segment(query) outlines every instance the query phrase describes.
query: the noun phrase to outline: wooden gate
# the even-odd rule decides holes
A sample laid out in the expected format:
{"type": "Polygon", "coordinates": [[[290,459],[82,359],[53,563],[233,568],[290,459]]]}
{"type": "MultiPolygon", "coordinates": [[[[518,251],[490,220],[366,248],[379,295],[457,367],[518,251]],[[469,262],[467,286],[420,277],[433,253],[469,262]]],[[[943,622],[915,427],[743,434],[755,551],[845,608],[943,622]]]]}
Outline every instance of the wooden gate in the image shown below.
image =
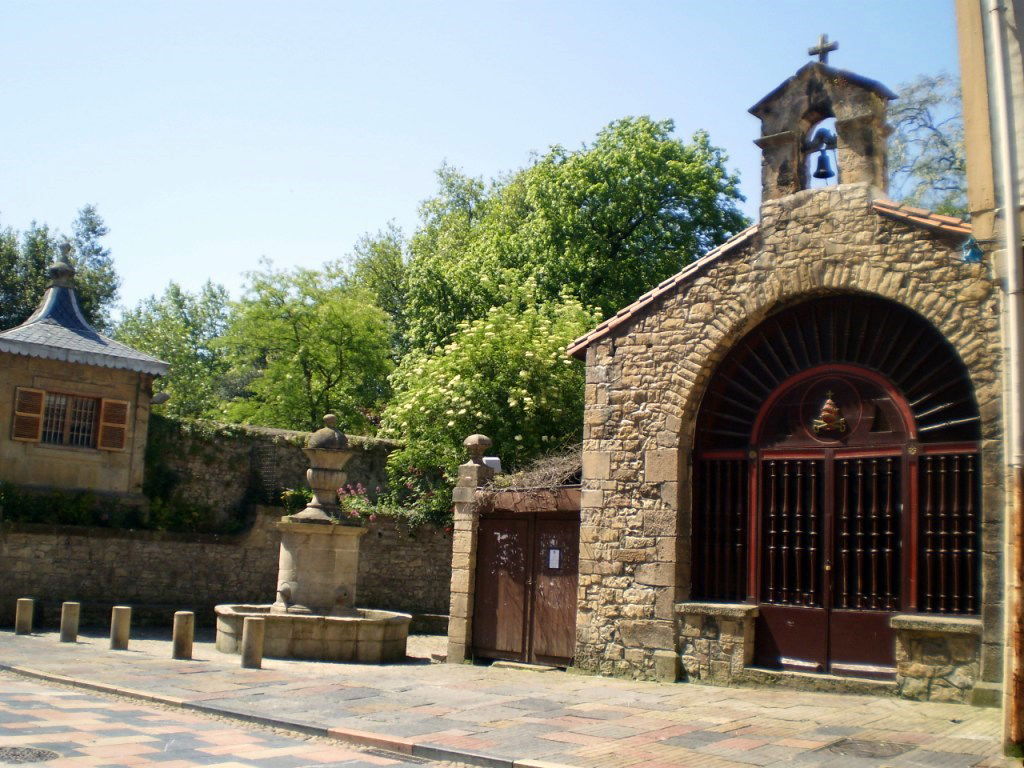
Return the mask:
{"type": "Polygon", "coordinates": [[[482,515],[479,526],[473,619],[473,653],[477,658],[501,659],[559,666],[571,665],[574,653],[578,565],[579,513],[509,513],[482,515]]]}

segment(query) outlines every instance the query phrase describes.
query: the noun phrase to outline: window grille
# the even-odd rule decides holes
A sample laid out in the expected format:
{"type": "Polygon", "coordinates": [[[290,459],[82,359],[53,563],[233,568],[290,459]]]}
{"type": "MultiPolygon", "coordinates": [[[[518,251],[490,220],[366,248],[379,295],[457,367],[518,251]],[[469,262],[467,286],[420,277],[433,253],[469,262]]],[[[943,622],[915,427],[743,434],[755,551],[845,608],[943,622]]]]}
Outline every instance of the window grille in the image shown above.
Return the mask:
{"type": "Polygon", "coordinates": [[[44,419],[41,441],[48,444],[81,447],[95,447],[97,419],[99,400],[95,398],[82,397],[58,393],[46,393],[44,419]]]}
{"type": "Polygon", "coordinates": [[[11,439],[22,442],[37,442],[50,445],[118,451],[126,449],[131,404],[127,401],[89,397],[17,387],[11,439]]]}

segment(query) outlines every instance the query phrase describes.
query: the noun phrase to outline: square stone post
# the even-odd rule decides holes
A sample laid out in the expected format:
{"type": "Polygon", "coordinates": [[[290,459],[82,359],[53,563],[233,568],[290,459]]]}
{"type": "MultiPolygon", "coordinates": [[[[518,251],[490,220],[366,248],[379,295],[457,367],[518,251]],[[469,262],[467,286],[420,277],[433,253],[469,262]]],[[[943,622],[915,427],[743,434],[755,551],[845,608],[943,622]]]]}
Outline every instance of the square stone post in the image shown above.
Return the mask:
{"type": "Polygon", "coordinates": [[[471,435],[463,442],[470,454],[470,460],[459,467],[458,480],[453,492],[453,533],[451,594],[447,659],[448,663],[461,663],[471,656],[472,640],[472,616],[474,596],[477,544],[479,521],[479,511],[476,505],[476,489],[493,479],[494,470],[483,464],[483,455],[493,442],[484,435],[471,435]]]}

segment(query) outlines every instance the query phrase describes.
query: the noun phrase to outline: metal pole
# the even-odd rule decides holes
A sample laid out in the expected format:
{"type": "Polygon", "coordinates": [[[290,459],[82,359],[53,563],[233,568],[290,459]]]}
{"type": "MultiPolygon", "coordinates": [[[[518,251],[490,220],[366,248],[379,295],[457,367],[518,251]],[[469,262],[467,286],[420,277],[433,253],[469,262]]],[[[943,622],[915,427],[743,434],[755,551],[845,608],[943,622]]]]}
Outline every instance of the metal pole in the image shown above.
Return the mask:
{"type": "Polygon", "coordinates": [[[1003,0],[987,0],[985,7],[988,36],[987,66],[992,78],[992,96],[995,155],[999,181],[1006,283],[1004,330],[1007,352],[1006,450],[1008,514],[1005,527],[1005,592],[1004,739],[1008,746],[1024,743],[1024,626],[1024,607],[1021,592],[1024,575],[1024,431],[1021,420],[1024,413],[1024,351],[1021,344],[1024,315],[1024,283],[1020,243],[1020,203],[1013,127],[1013,97],[1006,66],[1005,9],[1003,0]]]}

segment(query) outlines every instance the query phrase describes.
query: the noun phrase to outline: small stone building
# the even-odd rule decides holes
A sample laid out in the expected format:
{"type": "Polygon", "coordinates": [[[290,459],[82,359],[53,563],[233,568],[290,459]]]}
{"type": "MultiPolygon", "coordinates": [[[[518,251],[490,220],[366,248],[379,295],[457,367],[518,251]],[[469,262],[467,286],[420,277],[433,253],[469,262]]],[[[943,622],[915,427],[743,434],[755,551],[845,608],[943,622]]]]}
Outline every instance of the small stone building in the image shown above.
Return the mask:
{"type": "MultiPolygon", "coordinates": [[[[759,221],[659,285],[570,346],[569,352],[587,362],[573,665],[590,672],[656,679],[800,684],[944,701],[996,702],[1002,668],[1002,536],[1005,517],[1000,302],[992,262],[980,254],[964,221],[900,205],[886,198],[886,106],[894,95],[880,83],[812,61],[750,109],[761,122],[762,198],[759,221]],[[814,186],[837,163],[839,177],[814,186]]],[[[459,487],[456,502],[450,656],[473,653],[474,574],[483,574],[476,545],[479,495],[459,487]]],[[[463,486],[487,471],[466,465],[463,486]]]]}
{"type": "Polygon", "coordinates": [[[8,425],[8,432],[0,437],[0,480],[41,489],[85,490],[131,496],[141,494],[145,451],[153,378],[167,372],[167,364],[103,336],[88,324],[79,308],[73,284],[74,269],[67,264],[58,262],[49,270],[52,281],[34,314],[22,324],[0,333],[0,423],[8,425]]]}
{"type": "Polygon", "coordinates": [[[762,199],[759,222],[663,283],[571,346],[570,353],[586,358],[587,377],[576,665],[596,671],[673,679],[677,676],[726,682],[771,670],[889,681],[911,697],[962,701],[1000,680],[1002,660],[1001,540],[1003,513],[1000,308],[991,263],[971,263],[968,225],[886,200],[886,104],[894,95],[879,83],[815,62],[805,66],[750,110],[761,121],[762,199]],[[838,184],[811,189],[812,169],[832,145],[838,160],[838,184]],[[834,118],[834,139],[818,140],[817,125],[834,118]]]}

